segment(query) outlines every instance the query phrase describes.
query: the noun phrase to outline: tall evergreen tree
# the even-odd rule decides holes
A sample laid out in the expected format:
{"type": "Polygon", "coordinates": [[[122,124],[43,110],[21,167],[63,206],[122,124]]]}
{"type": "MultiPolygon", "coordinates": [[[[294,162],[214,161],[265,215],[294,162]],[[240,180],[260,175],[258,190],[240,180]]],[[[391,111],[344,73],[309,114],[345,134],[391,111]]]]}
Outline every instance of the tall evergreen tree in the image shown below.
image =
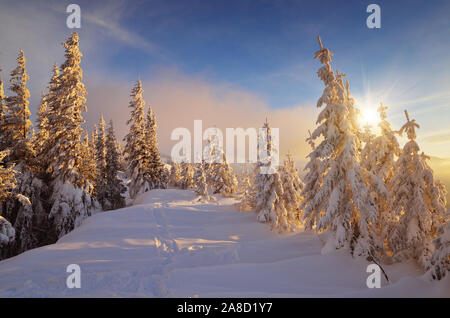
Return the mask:
{"type": "Polygon", "coordinates": [[[388,238],[389,246],[394,254],[393,258],[398,261],[414,257],[424,268],[429,260],[434,250],[432,240],[436,237],[439,226],[445,221],[446,209],[446,194],[445,187],[438,181],[434,179],[434,173],[427,163],[428,157],[422,153],[419,153],[420,149],[416,141],[416,129],[420,127],[414,119],[410,120],[408,112],[405,111],[407,121],[400,130],[401,134],[405,132],[409,140],[404,146],[401,154],[394,166],[393,177],[390,182],[391,201],[390,205],[397,222],[391,225],[391,229],[388,238]]]}
{"type": "Polygon", "coordinates": [[[367,171],[367,176],[370,181],[370,189],[372,197],[377,207],[379,214],[377,228],[378,235],[384,240],[386,237],[388,228],[390,223],[394,222],[389,204],[387,187],[393,178],[394,172],[395,157],[400,155],[400,148],[396,136],[397,132],[392,131],[390,124],[387,120],[386,107],[381,102],[378,112],[381,120],[378,125],[380,129],[380,135],[372,137],[366,138],[364,147],[361,154],[361,164],[367,171]]]}
{"type": "Polygon", "coordinates": [[[38,110],[36,122],[38,130],[34,139],[34,147],[36,154],[36,164],[39,176],[46,178],[48,177],[47,170],[49,163],[49,157],[47,153],[46,144],[50,137],[49,122],[50,112],[53,109],[48,106],[55,104],[58,96],[59,78],[59,71],[58,66],[56,63],[53,67],[53,71],[51,79],[48,86],[48,93],[46,94],[42,93],[41,102],[38,110]]]}
{"type": "Polygon", "coordinates": [[[338,249],[346,246],[350,247],[352,254],[372,256],[379,247],[379,243],[371,229],[372,223],[376,221],[378,212],[376,206],[370,196],[363,169],[359,165],[359,157],[360,141],[358,137],[360,132],[357,122],[357,112],[353,106],[354,100],[349,96],[348,83],[345,87],[342,80],[343,74],[334,73],[330,64],[332,54],[328,49],[323,47],[319,36],[318,41],[321,48],[315,54],[314,58],[319,60],[323,65],[318,72],[318,77],[326,84],[322,95],[318,101],[317,106],[326,105],[325,109],[319,114],[317,122],[319,125],[312,134],[311,140],[323,137],[322,141],[309,155],[310,160],[314,162],[317,158],[321,161],[317,168],[317,177],[307,180],[315,185],[306,185],[306,189],[316,189],[314,196],[306,196],[304,206],[304,217],[306,224],[311,225],[317,220],[316,231],[329,231],[328,240],[324,249],[338,249]],[[321,179],[321,184],[316,188],[316,181],[321,179]]]}
{"type": "Polygon", "coordinates": [[[277,170],[272,168],[272,158],[274,150],[272,147],[272,139],[270,127],[266,119],[266,121],[263,126],[266,133],[259,136],[260,140],[258,146],[258,153],[266,152],[267,159],[259,158],[255,170],[255,177],[254,190],[252,191],[253,201],[250,205],[255,207],[254,209],[257,214],[257,221],[264,223],[269,223],[273,229],[276,228],[282,231],[289,229],[287,210],[286,210],[283,199],[284,192],[280,176],[277,170]],[[264,146],[264,150],[259,149],[260,146],[264,146]]]}
{"type": "Polygon", "coordinates": [[[178,187],[180,186],[181,178],[181,168],[179,163],[173,162],[171,167],[170,176],[170,180],[169,184],[174,187],[178,187]]]}
{"type": "Polygon", "coordinates": [[[186,190],[187,189],[193,188],[195,186],[194,175],[194,170],[191,163],[185,162],[184,161],[181,165],[182,168],[180,186],[181,188],[186,190]]]}
{"type": "Polygon", "coordinates": [[[7,111],[4,116],[3,127],[4,138],[6,143],[5,147],[10,150],[8,161],[13,162],[18,166],[28,163],[32,158],[32,151],[30,141],[30,137],[32,124],[30,120],[29,101],[30,94],[26,86],[29,77],[26,70],[26,59],[23,50],[20,50],[17,60],[17,67],[11,73],[10,85],[9,89],[14,94],[6,98],[6,103],[7,111]]]}
{"type": "Polygon", "coordinates": [[[146,177],[148,162],[148,147],[146,143],[145,111],[144,110],[145,102],[142,96],[143,92],[141,80],[139,79],[131,92],[131,100],[129,104],[131,111],[130,119],[126,122],[130,127],[129,131],[124,140],[126,143],[124,151],[125,156],[128,166],[128,173],[130,178],[129,191],[131,198],[135,198],[137,195],[149,190],[151,188],[146,177]]]}
{"type": "Polygon", "coordinates": [[[52,189],[50,217],[54,225],[57,236],[60,237],[79,225],[83,219],[90,215],[91,199],[89,192],[92,188],[85,166],[86,143],[83,141],[84,131],[82,127],[84,123],[83,114],[87,109],[85,105],[87,92],[82,81],[82,70],[80,66],[82,54],[79,49],[79,37],[77,33],[73,33],[64,43],[66,61],[60,67],[61,73],[55,86],[51,91],[51,98],[47,98],[48,108],[48,121],[49,137],[45,143],[46,159],[48,163],[48,172],[52,181],[52,189]]]}
{"type": "Polygon", "coordinates": [[[114,132],[113,123],[111,119],[107,130],[106,143],[106,162],[105,171],[106,187],[104,193],[105,200],[104,201],[104,210],[117,209],[121,208],[125,206],[125,199],[122,195],[126,190],[125,186],[121,180],[118,175],[121,169],[120,166],[120,153],[118,148],[117,150],[117,144],[114,132]]]}
{"type": "Polygon", "coordinates": [[[204,201],[208,201],[212,198],[209,195],[208,191],[208,187],[206,179],[206,176],[203,163],[200,163],[197,171],[196,172],[197,176],[196,181],[196,188],[195,193],[199,196],[198,200],[204,201]]]}
{"type": "Polygon", "coordinates": [[[295,228],[299,223],[301,219],[301,211],[300,207],[302,200],[301,196],[301,192],[303,188],[303,184],[298,174],[298,170],[295,168],[295,164],[293,159],[291,155],[288,153],[284,162],[283,166],[280,166],[279,171],[283,188],[283,194],[282,198],[287,212],[288,223],[290,227],[295,228]]]}
{"type": "Polygon", "coordinates": [[[163,189],[167,188],[168,178],[168,174],[161,159],[158,147],[157,132],[157,128],[156,117],[152,110],[151,106],[149,106],[147,115],[146,119],[145,130],[145,139],[148,149],[147,153],[149,157],[147,158],[148,164],[146,175],[146,178],[151,188],[158,188],[163,189]]]}
{"type": "Polygon", "coordinates": [[[107,182],[106,177],[106,167],[107,163],[106,158],[107,155],[106,142],[105,122],[103,116],[102,114],[100,120],[98,127],[95,143],[95,148],[96,170],[97,172],[95,178],[95,196],[104,209],[106,205],[106,186],[107,182]]]}
{"type": "MultiPolygon", "coordinates": [[[[309,136],[306,140],[311,147],[312,151],[308,156],[310,160],[306,165],[304,169],[308,171],[304,178],[304,187],[300,195],[304,198],[300,206],[301,211],[302,209],[303,211],[310,201],[313,200],[319,190],[322,183],[323,175],[319,172],[323,169],[320,168],[321,162],[320,158],[317,156],[312,157],[316,148],[315,143],[310,131],[308,129],[309,136]]],[[[310,230],[315,228],[319,222],[321,215],[317,209],[311,212],[307,218],[304,218],[305,224],[304,222],[305,229],[310,230]]]]}

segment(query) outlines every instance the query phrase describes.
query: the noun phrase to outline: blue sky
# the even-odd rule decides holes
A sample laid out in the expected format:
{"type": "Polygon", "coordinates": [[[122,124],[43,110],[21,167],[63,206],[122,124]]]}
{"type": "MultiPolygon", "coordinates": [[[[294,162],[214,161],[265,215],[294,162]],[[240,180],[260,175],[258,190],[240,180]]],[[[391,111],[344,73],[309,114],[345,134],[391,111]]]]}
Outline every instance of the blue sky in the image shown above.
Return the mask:
{"type": "MultiPolygon", "coordinates": [[[[302,116],[309,116],[309,127],[305,127],[297,138],[303,141],[306,128],[314,128],[315,103],[324,87],[315,74],[321,64],[311,58],[317,47],[316,36],[320,34],[325,45],[335,54],[333,67],[347,75],[352,93],[362,107],[375,107],[380,100],[390,107],[389,114],[395,129],[403,123],[403,109],[407,108],[423,127],[419,133],[425,151],[433,155],[450,156],[450,130],[448,125],[450,106],[450,17],[450,2],[444,0],[422,1],[248,1],[244,0],[184,1],[163,0],[149,1],[47,1],[1,0],[0,5],[0,68],[4,69],[2,75],[4,79],[12,68],[19,46],[24,48],[29,65],[32,112],[36,112],[40,93],[48,81],[51,66],[54,62],[61,63],[63,54],[60,44],[72,30],[65,28],[66,6],[74,2],[81,6],[82,27],[79,31],[83,56],[83,67],[88,94],[88,124],[93,125],[101,111],[118,121],[123,134],[128,92],[138,75],[149,84],[144,86],[147,101],[158,108],[163,119],[165,98],[159,91],[180,90],[179,107],[196,107],[198,100],[195,91],[207,90],[213,103],[223,111],[249,107],[248,104],[259,105],[246,114],[250,117],[261,108],[261,118],[271,112],[279,112],[273,115],[283,126],[282,112],[289,114],[291,110],[302,107],[302,116]],[[368,29],[366,25],[366,6],[376,2],[381,8],[381,29],[368,29]],[[119,92],[124,96],[120,106],[116,98],[108,98],[109,92],[119,92]]],[[[171,128],[168,120],[160,124],[166,139],[171,128]]],[[[226,125],[236,127],[231,119],[226,125]]]]}

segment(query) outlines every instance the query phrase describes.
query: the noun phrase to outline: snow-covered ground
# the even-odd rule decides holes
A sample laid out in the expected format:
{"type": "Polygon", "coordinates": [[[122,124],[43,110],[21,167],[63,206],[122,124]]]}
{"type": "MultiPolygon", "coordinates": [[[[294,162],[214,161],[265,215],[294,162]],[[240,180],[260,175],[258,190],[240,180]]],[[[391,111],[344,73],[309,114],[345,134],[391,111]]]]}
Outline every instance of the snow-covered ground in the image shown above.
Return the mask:
{"type": "Polygon", "coordinates": [[[345,250],[324,255],[320,253],[322,244],[318,236],[310,232],[280,234],[272,232],[268,226],[257,223],[255,214],[251,212],[238,212],[233,208],[234,199],[219,199],[217,203],[192,202],[195,196],[191,191],[173,190],[155,190],[140,197],[136,205],[115,211],[100,213],[89,218],[78,228],[61,239],[55,244],[28,251],[16,257],[0,262],[0,296],[5,297],[101,297],[261,297],[450,297],[450,277],[440,282],[430,282],[414,264],[398,264],[384,267],[392,283],[388,284],[383,280],[381,289],[368,289],[366,285],[368,262],[361,259],[352,259],[345,250]],[[66,267],[70,264],[78,264],[81,269],[81,289],[66,288],[66,267]]]}

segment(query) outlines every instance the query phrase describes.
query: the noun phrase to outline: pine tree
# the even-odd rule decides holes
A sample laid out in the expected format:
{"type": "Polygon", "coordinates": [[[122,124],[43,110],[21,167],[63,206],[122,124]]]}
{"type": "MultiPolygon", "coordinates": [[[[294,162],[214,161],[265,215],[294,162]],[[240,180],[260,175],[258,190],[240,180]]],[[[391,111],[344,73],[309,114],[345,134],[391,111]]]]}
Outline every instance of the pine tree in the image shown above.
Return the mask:
{"type": "Polygon", "coordinates": [[[11,195],[11,190],[13,190],[16,186],[16,181],[14,167],[12,164],[8,168],[3,161],[8,154],[7,151],[1,151],[0,154],[0,202],[2,202],[11,195]]]}
{"type": "Polygon", "coordinates": [[[193,188],[195,185],[194,178],[194,172],[193,168],[191,164],[183,161],[182,165],[182,169],[180,187],[185,190],[188,189],[193,188]]]}
{"type": "MultiPolygon", "coordinates": [[[[308,156],[310,160],[306,165],[304,169],[308,171],[304,178],[304,187],[300,195],[304,198],[299,208],[303,210],[314,198],[318,192],[322,183],[323,175],[324,174],[320,174],[321,168],[321,161],[319,157],[315,155],[315,143],[310,131],[308,129],[309,136],[306,140],[309,144],[312,150],[312,151],[308,156]]],[[[310,230],[315,228],[319,222],[321,217],[320,212],[317,208],[311,212],[307,218],[304,217],[305,223],[304,222],[305,229],[310,230]]]]}
{"type": "MultiPolygon", "coordinates": [[[[262,145],[264,146],[264,151],[267,155],[267,160],[263,160],[259,158],[255,171],[254,198],[254,202],[255,212],[258,213],[257,220],[263,223],[269,223],[272,229],[276,228],[282,231],[289,229],[289,225],[287,211],[284,205],[283,197],[284,192],[280,176],[277,170],[273,170],[271,158],[273,155],[271,132],[270,127],[266,119],[263,127],[267,133],[259,135],[260,140],[258,147],[262,145]]],[[[261,152],[259,148],[258,153],[261,152]]]]}
{"type": "Polygon", "coordinates": [[[179,163],[173,162],[171,167],[170,176],[170,180],[169,184],[174,187],[180,187],[181,177],[181,168],[179,163]]]}
{"type": "Polygon", "coordinates": [[[95,196],[103,208],[105,210],[106,190],[107,185],[106,174],[106,167],[107,163],[106,158],[107,154],[106,145],[106,141],[105,122],[102,114],[101,116],[96,136],[95,147],[96,170],[95,191],[95,196]]]}
{"type": "Polygon", "coordinates": [[[196,189],[195,191],[198,196],[199,194],[199,200],[206,201],[212,200],[211,199],[208,192],[208,187],[206,179],[206,176],[203,163],[200,163],[199,166],[198,171],[198,175],[196,179],[196,189]]]}
{"type": "Polygon", "coordinates": [[[300,207],[302,200],[301,195],[300,195],[303,188],[303,184],[298,174],[298,170],[295,168],[295,164],[291,155],[287,154],[284,165],[279,168],[279,171],[283,188],[283,198],[282,196],[287,213],[288,224],[293,228],[300,222],[301,218],[301,212],[300,207]]]}
{"type": "Polygon", "coordinates": [[[45,143],[46,161],[48,165],[47,172],[50,176],[53,191],[50,199],[51,205],[50,218],[54,225],[56,234],[59,238],[80,224],[83,219],[90,215],[91,199],[89,192],[92,188],[85,165],[87,152],[85,141],[83,141],[84,131],[82,127],[84,123],[83,114],[87,109],[85,105],[87,92],[82,81],[82,70],[80,66],[82,54],[79,49],[79,38],[77,33],[73,33],[64,43],[66,61],[60,67],[61,72],[54,87],[50,89],[51,98],[47,98],[48,108],[48,121],[49,137],[45,143]]]}
{"type": "MultiPolygon", "coordinates": [[[[316,231],[328,231],[329,234],[325,249],[338,249],[346,246],[350,247],[352,254],[363,255],[372,257],[379,244],[371,229],[372,223],[376,221],[378,212],[376,207],[370,196],[363,169],[359,165],[359,151],[361,142],[358,137],[360,133],[357,121],[357,112],[354,107],[354,102],[349,93],[348,81],[344,87],[342,78],[344,74],[334,73],[330,64],[332,53],[327,49],[323,47],[319,36],[318,38],[320,49],[313,57],[325,65],[318,70],[318,75],[325,85],[323,94],[318,101],[317,106],[326,105],[325,109],[319,114],[317,122],[319,125],[312,134],[311,140],[323,137],[322,142],[308,155],[311,161],[319,160],[317,178],[311,178],[306,181],[315,183],[311,185],[307,184],[305,189],[313,189],[313,195],[307,195],[303,205],[305,222],[309,227],[317,221],[316,231]],[[317,180],[321,180],[320,184],[316,185],[317,180]]],[[[317,164],[309,162],[309,170],[317,164]]]]}
{"type": "Polygon", "coordinates": [[[365,145],[361,154],[361,166],[367,170],[367,176],[370,180],[370,191],[373,199],[377,206],[379,215],[377,229],[378,234],[384,240],[387,234],[386,232],[389,228],[389,224],[393,222],[388,200],[388,191],[387,187],[390,183],[393,177],[393,172],[395,161],[395,156],[400,156],[400,148],[396,136],[397,132],[392,131],[390,124],[387,120],[387,116],[386,112],[387,108],[381,102],[378,111],[381,120],[378,125],[381,133],[378,137],[371,135],[365,138],[365,145]]]}
{"type": "Polygon", "coordinates": [[[219,194],[223,196],[231,196],[236,192],[237,188],[237,181],[236,177],[233,173],[231,167],[227,161],[225,155],[222,150],[222,162],[218,163],[213,163],[211,167],[212,173],[211,171],[212,179],[212,188],[214,194],[219,194]]]}
{"type": "Polygon", "coordinates": [[[57,90],[59,86],[59,70],[57,65],[55,64],[53,68],[53,73],[48,86],[48,93],[46,94],[42,93],[36,121],[38,130],[35,136],[33,144],[36,155],[36,166],[38,175],[42,178],[47,178],[47,169],[49,164],[46,146],[46,141],[50,138],[49,123],[48,124],[50,112],[49,104],[54,104],[57,96],[57,90]]]}
{"type": "Polygon", "coordinates": [[[148,161],[148,165],[146,174],[146,178],[152,189],[157,188],[163,189],[167,188],[168,178],[167,172],[161,159],[158,147],[157,134],[157,130],[156,117],[152,110],[150,106],[149,107],[146,120],[145,131],[145,138],[146,144],[148,148],[147,153],[149,156],[148,161]]]}
{"type": "Polygon", "coordinates": [[[15,94],[6,98],[6,107],[7,111],[4,115],[2,132],[4,133],[5,144],[5,148],[10,150],[8,162],[14,162],[20,169],[22,165],[28,164],[33,155],[30,142],[31,129],[32,125],[30,119],[29,103],[28,99],[30,94],[26,86],[29,77],[26,70],[26,61],[23,50],[20,50],[17,60],[17,67],[11,73],[10,85],[9,90],[15,94]]]}
{"type": "Polygon", "coordinates": [[[241,211],[249,211],[254,209],[255,208],[255,204],[254,199],[256,195],[254,182],[255,180],[255,176],[254,172],[257,169],[253,168],[253,172],[251,175],[248,170],[249,169],[246,169],[245,174],[243,178],[243,180],[240,186],[242,194],[241,196],[241,200],[238,204],[238,209],[241,211]]]}
{"type": "Polygon", "coordinates": [[[120,171],[120,153],[118,148],[117,150],[117,143],[114,132],[113,123],[111,119],[109,126],[107,130],[106,143],[106,164],[105,175],[106,179],[105,198],[105,210],[112,210],[121,208],[125,206],[125,199],[122,195],[127,189],[118,175],[120,171]]]}
{"type": "Polygon", "coordinates": [[[145,102],[142,95],[143,93],[142,84],[139,79],[131,92],[131,100],[129,106],[131,109],[131,115],[127,123],[130,127],[130,129],[124,140],[126,144],[124,151],[127,163],[128,163],[128,173],[130,178],[129,191],[131,198],[135,198],[137,195],[149,190],[151,188],[146,177],[148,165],[148,147],[146,143],[145,122],[145,114],[144,110],[145,102]]]}
{"type": "Polygon", "coordinates": [[[4,218],[5,217],[0,216],[0,260],[8,256],[9,246],[9,245],[13,243],[15,238],[15,231],[13,227],[9,221],[4,218]]]}
{"type": "Polygon", "coordinates": [[[435,250],[432,256],[428,262],[426,266],[427,271],[429,276],[433,279],[437,280],[441,280],[450,273],[450,221],[448,221],[440,227],[438,232],[439,236],[434,240],[435,250]]]}
{"type": "MultiPolygon", "coordinates": [[[[7,151],[1,151],[0,154],[0,203],[2,203],[12,194],[12,190],[16,187],[16,183],[14,165],[7,167],[3,164],[3,159],[8,155],[7,151]]],[[[13,227],[9,221],[0,215],[0,260],[7,256],[10,249],[9,245],[12,244],[15,238],[15,231],[13,227]]]]}
{"type": "Polygon", "coordinates": [[[393,177],[390,182],[391,201],[390,205],[396,221],[392,226],[388,237],[389,246],[394,254],[393,259],[398,261],[412,257],[418,260],[419,264],[425,267],[435,249],[431,241],[437,236],[437,228],[445,221],[446,207],[446,193],[445,188],[439,181],[435,180],[433,172],[427,163],[428,157],[422,153],[419,153],[420,149],[416,141],[416,128],[421,128],[414,119],[410,120],[408,112],[405,111],[407,121],[400,130],[400,134],[406,133],[409,140],[404,146],[400,156],[394,166],[393,177]]]}

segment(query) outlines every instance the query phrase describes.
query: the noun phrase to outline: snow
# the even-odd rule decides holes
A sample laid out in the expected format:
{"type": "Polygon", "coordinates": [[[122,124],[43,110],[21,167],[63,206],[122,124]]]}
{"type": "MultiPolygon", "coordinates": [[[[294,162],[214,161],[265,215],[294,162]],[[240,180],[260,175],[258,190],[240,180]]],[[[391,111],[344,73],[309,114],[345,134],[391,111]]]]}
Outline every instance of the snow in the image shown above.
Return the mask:
{"type": "Polygon", "coordinates": [[[322,238],[309,230],[280,234],[264,224],[256,223],[254,212],[237,212],[234,199],[217,197],[217,202],[208,203],[196,201],[197,196],[191,191],[170,189],[165,190],[153,190],[136,198],[135,205],[122,209],[100,213],[86,219],[81,226],[63,237],[55,244],[31,250],[12,258],[0,261],[0,297],[221,297],[440,297],[450,297],[450,276],[441,281],[430,281],[415,263],[409,262],[384,267],[391,281],[389,285],[382,277],[382,289],[370,289],[366,287],[366,268],[369,263],[363,259],[354,259],[344,249],[321,255],[322,238]],[[70,289],[66,287],[66,267],[70,264],[78,264],[81,269],[81,289],[70,289]]]}

